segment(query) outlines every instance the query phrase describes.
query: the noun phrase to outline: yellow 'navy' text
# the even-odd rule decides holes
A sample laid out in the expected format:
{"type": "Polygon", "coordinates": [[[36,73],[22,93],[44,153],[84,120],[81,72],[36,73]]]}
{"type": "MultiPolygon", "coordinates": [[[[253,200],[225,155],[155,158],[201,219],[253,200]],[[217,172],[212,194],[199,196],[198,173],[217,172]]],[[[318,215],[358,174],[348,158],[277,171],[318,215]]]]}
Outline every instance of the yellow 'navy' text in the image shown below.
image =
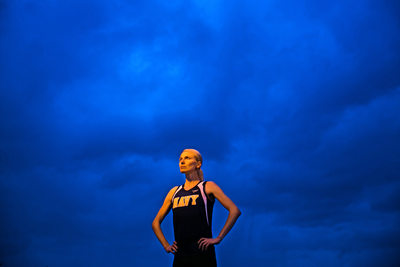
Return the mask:
{"type": "Polygon", "coordinates": [[[198,195],[188,195],[190,196],[186,196],[178,197],[174,198],[173,204],[173,208],[180,207],[185,207],[189,205],[190,202],[192,206],[193,205],[196,205],[196,199],[200,196],[198,195]],[[192,200],[191,202],[189,201],[192,200]]]}

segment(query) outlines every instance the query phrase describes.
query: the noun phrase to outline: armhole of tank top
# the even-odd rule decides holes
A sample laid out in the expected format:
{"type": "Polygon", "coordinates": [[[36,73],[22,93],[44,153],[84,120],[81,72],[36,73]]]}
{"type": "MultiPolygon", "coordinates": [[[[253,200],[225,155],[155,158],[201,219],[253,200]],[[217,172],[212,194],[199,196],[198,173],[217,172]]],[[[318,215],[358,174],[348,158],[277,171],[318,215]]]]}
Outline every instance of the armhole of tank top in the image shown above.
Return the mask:
{"type": "Polygon", "coordinates": [[[210,202],[214,202],[215,200],[215,196],[214,199],[211,199],[208,195],[206,191],[205,186],[207,182],[208,181],[202,181],[202,182],[204,193],[207,198],[210,202]]]}
{"type": "Polygon", "coordinates": [[[204,181],[203,181],[199,183],[198,186],[199,189],[204,202],[205,213],[207,222],[207,225],[209,225],[209,219],[208,206],[207,201],[209,201],[209,199],[205,191],[205,187],[204,186],[206,182],[204,181]]]}
{"type": "Polygon", "coordinates": [[[172,204],[175,197],[175,195],[179,192],[182,187],[182,185],[178,186],[178,187],[173,195],[171,199],[172,204]]]}

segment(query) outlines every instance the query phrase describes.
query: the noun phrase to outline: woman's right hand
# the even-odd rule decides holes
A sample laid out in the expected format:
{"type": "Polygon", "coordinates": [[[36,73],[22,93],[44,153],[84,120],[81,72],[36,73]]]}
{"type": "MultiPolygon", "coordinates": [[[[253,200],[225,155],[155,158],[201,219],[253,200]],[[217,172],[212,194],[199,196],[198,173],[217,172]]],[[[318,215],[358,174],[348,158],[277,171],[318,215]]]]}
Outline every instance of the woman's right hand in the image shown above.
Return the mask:
{"type": "Polygon", "coordinates": [[[169,253],[173,253],[175,256],[175,252],[176,253],[178,249],[177,243],[175,240],[172,245],[171,245],[166,248],[165,249],[166,252],[169,253]]]}

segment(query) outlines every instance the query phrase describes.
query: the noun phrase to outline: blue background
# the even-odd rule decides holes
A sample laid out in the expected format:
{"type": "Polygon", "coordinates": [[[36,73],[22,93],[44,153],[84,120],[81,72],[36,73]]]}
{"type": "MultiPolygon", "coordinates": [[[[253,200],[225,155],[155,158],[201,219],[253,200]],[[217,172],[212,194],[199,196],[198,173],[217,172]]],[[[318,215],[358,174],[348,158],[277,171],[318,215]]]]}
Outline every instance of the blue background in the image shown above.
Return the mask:
{"type": "MultiPolygon", "coordinates": [[[[0,263],[6,266],[169,266],[173,257],[165,253],[151,229],[151,223],[170,188],[185,181],[178,168],[178,157],[183,148],[194,147],[203,154],[205,179],[215,181],[243,212],[234,228],[217,248],[218,266],[398,266],[400,259],[400,8],[399,1],[312,1],[108,1],[2,0],[0,4],[0,89],[0,193],[1,216],[0,263]]],[[[218,203],[214,212],[213,232],[216,236],[222,227],[228,212],[218,203]]],[[[162,225],[169,242],[173,242],[172,219],[170,214],[162,225]]]]}

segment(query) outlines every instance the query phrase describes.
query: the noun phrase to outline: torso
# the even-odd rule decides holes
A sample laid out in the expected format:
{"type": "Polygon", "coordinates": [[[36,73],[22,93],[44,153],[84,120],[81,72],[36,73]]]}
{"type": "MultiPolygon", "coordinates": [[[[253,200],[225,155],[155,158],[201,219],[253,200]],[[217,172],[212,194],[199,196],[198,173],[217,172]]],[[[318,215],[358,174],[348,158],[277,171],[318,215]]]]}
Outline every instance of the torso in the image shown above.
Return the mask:
{"type": "Polygon", "coordinates": [[[207,182],[199,182],[198,184],[187,190],[183,186],[179,186],[172,198],[173,219],[175,239],[178,244],[178,253],[184,253],[188,254],[193,253],[197,253],[197,247],[194,247],[198,240],[203,237],[211,238],[212,236],[211,226],[214,201],[213,197],[207,196],[204,188],[206,183],[207,182]]]}

